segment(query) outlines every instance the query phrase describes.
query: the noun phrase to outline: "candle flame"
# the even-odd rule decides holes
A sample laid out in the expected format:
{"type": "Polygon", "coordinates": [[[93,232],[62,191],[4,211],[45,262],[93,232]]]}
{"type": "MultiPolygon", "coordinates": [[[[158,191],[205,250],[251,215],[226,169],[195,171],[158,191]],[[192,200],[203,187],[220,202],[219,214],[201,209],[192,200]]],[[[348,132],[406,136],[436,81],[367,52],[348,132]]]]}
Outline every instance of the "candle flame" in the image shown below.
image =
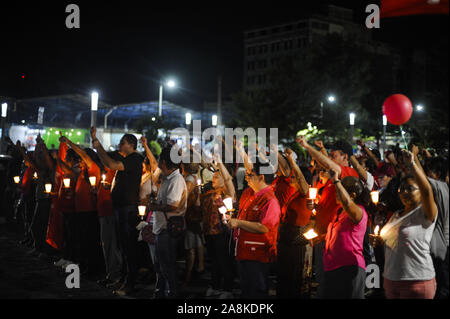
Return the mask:
{"type": "Polygon", "coordinates": [[[380,229],[379,225],[377,225],[374,230],[374,234],[377,235],[379,235],[379,227],[380,229]]]}
{"type": "Polygon", "coordinates": [[[379,192],[377,191],[372,191],[370,194],[372,202],[375,204],[377,204],[379,200],[379,192]]]}
{"type": "Polygon", "coordinates": [[[102,174],[102,181],[105,181],[106,179],[106,175],[104,174],[102,174]]]}
{"type": "Polygon", "coordinates": [[[314,229],[310,229],[309,231],[303,234],[304,237],[309,240],[318,236],[316,232],[315,233],[314,229]]]}
{"type": "Polygon", "coordinates": [[[18,184],[19,184],[20,180],[20,177],[18,176],[14,176],[14,178],[13,178],[15,183],[18,184]]]}

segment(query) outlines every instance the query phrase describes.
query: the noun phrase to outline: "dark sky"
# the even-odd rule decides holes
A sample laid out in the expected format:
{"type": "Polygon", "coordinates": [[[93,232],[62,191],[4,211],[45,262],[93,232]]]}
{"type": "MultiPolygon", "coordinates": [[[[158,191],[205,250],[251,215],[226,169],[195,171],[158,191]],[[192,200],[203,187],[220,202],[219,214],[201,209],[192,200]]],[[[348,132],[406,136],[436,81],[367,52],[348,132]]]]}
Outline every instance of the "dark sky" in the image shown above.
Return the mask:
{"type": "MultiPolygon", "coordinates": [[[[379,1],[277,1],[267,2],[242,0],[231,2],[227,1],[218,6],[215,1],[204,2],[192,1],[182,3],[166,1],[164,6],[158,6],[156,1],[106,1],[43,1],[13,5],[0,4],[0,96],[12,96],[18,98],[45,96],[74,93],[89,94],[94,88],[100,92],[100,98],[108,103],[116,104],[158,99],[158,80],[172,75],[181,87],[175,91],[165,93],[165,99],[194,108],[198,107],[206,100],[212,101],[216,100],[217,75],[222,74],[224,94],[238,91],[242,85],[243,31],[251,27],[268,25],[297,19],[309,11],[315,11],[322,3],[331,3],[355,9],[356,20],[364,24],[365,3],[379,3],[379,1]],[[81,29],[66,29],[65,24],[66,15],[65,6],[71,3],[79,4],[81,13],[81,29]]],[[[397,30],[403,36],[417,39],[417,32],[425,34],[424,28],[435,28],[432,24],[435,19],[428,20],[421,26],[410,19],[402,19],[402,24],[387,22],[384,33],[392,35],[392,29],[397,30]]],[[[433,41],[427,35],[425,41],[433,41]]]]}

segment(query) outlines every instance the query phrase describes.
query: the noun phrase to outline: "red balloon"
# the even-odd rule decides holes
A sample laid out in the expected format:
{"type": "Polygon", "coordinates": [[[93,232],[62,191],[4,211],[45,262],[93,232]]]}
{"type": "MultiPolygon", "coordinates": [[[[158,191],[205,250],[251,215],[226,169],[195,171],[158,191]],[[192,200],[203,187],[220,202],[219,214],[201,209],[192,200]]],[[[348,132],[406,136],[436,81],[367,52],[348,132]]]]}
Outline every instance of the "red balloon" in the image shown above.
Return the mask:
{"type": "Polygon", "coordinates": [[[409,98],[404,95],[400,94],[395,94],[388,97],[384,102],[382,110],[384,115],[386,115],[388,121],[392,124],[397,125],[401,125],[407,122],[410,118],[412,114],[413,110],[412,104],[409,98]]]}

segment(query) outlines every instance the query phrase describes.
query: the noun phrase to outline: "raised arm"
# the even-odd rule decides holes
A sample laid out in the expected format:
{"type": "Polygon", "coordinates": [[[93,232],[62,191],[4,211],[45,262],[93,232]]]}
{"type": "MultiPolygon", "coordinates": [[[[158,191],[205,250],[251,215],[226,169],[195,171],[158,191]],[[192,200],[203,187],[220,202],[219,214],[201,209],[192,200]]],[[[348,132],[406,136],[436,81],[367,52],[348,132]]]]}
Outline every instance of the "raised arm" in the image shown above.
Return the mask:
{"type": "Polygon", "coordinates": [[[236,200],[236,194],[234,185],[232,179],[232,177],[223,163],[219,156],[215,155],[214,158],[216,160],[219,171],[224,181],[225,186],[227,193],[231,196],[234,201],[236,200]]]}
{"type": "Polygon", "coordinates": [[[81,158],[84,161],[88,168],[89,169],[93,166],[91,165],[96,165],[94,161],[86,154],[86,152],[77,145],[71,141],[66,137],[65,136],[61,136],[59,139],[60,143],[65,143],[71,147],[81,158]]]}
{"type": "Polygon", "coordinates": [[[374,162],[377,168],[379,165],[379,160],[377,158],[365,144],[360,140],[358,140],[357,143],[358,145],[362,147],[362,148],[374,162]]]}
{"type": "Polygon", "coordinates": [[[142,136],[141,136],[140,140],[145,150],[147,158],[148,158],[150,162],[150,166],[153,172],[155,171],[158,165],[158,163],[156,159],[150,149],[148,145],[146,137],[142,136]]]}
{"type": "Polygon", "coordinates": [[[44,142],[40,136],[39,134],[35,142],[37,142],[36,147],[38,151],[38,156],[39,154],[42,158],[46,169],[50,170],[53,169],[53,163],[50,156],[47,148],[44,142]]]}
{"type": "Polygon", "coordinates": [[[343,186],[338,177],[338,172],[335,170],[330,170],[330,173],[333,183],[336,187],[336,193],[340,201],[343,208],[351,220],[356,224],[358,224],[362,217],[363,212],[359,206],[353,201],[351,197],[343,186]]]}
{"type": "Polygon", "coordinates": [[[421,195],[422,205],[424,212],[426,218],[431,222],[433,222],[438,213],[437,206],[435,202],[432,188],[424,172],[415,162],[414,158],[414,154],[406,150],[402,150],[403,155],[406,163],[411,169],[414,175],[416,183],[418,184],[421,195]]]}
{"type": "Polygon", "coordinates": [[[108,156],[108,155],[99,141],[96,136],[96,128],[92,126],[91,131],[91,135],[93,147],[97,150],[97,154],[99,157],[102,163],[107,167],[112,170],[124,171],[124,166],[122,162],[121,161],[117,161],[108,156]]]}
{"type": "Polygon", "coordinates": [[[319,151],[318,151],[313,147],[306,141],[305,137],[301,136],[296,139],[297,143],[299,143],[302,147],[306,149],[313,159],[314,159],[323,167],[328,170],[332,169],[338,172],[338,176],[342,175],[341,174],[341,167],[329,158],[319,151]]]}
{"type": "Polygon", "coordinates": [[[366,182],[368,177],[367,172],[360,164],[359,162],[353,154],[350,158],[350,161],[353,167],[358,173],[358,174],[363,181],[366,182]]]}
{"type": "MultiPolygon", "coordinates": [[[[21,141],[20,143],[19,139],[14,147],[19,151],[23,158],[26,166],[31,167],[34,169],[36,165],[35,164],[35,163],[28,155],[24,150],[21,145],[21,141]]],[[[12,145],[14,145],[13,143],[12,145]]]]}
{"type": "Polygon", "coordinates": [[[308,194],[309,186],[303,174],[298,166],[292,157],[293,152],[291,149],[287,148],[286,147],[285,152],[286,156],[294,173],[295,179],[296,179],[296,183],[298,186],[297,188],[303,196],[308,194]]]}
{"type": "Polygon", "coordinates": [[[280,152],[278,152],[278,148],[276,145],[272,144],[271,143],[270,147],[272,151],[277,153],[278,165],[278,167],[283,176],[287,177],[290,176],[291,172],[291,168],[290,168],[288,163],[284,157],[282,156],[280,152]]]}
{"type": "Polygon", "coordinates": [[[319,147],[321,153],[326,156],[328,157],[328,154],[326,150],[322,141],[321,140],[318,140],[314,141],[314,144],[318,147],[319,147]]]}
{"type": "Polygon", "coordinates": [[[245,151],[243,145],[243,144],[241,141],[237,140],[236,143],[236,149],[239,154],[243,160],[244,167],[245,167],[247,171],[252,171],[253,169],[253,164],[249,161],[248,156],[245,151]]]}

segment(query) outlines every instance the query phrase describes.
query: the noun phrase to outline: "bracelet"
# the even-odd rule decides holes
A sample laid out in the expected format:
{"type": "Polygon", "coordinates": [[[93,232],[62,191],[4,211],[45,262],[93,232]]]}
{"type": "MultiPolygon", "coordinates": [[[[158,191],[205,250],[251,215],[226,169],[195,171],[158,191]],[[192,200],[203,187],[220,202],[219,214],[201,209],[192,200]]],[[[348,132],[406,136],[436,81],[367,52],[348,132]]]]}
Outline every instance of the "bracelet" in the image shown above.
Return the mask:
{"type": "Polygon", "coordinates": [[[340,182],[339,178],[338,180],[334,181],[333,180],[333,184],[336,184],[340,182]]]}

